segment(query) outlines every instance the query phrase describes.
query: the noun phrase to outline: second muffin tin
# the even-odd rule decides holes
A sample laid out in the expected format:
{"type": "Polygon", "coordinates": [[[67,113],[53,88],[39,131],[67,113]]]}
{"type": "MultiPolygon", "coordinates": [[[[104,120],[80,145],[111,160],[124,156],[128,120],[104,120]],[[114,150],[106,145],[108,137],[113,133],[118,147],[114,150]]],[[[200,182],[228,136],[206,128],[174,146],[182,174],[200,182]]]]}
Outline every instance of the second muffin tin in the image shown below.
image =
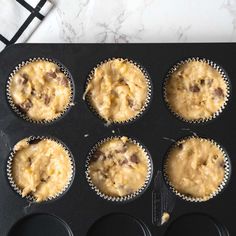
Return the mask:
{"type": "MultiPolygon", "coordinates": [[[[236,226],[234,222],[234,208],[236,201],[236,197],[234,169],[236,165],[235,155],[235,127],[236,113],[232,107],[235,103],[233,90],[235,85],[236,70],[234,59],[236,45],[232,43],[218,44],[63,44],[25,44],[10,46],[0,54],[0,173],[0,184],[1,188],[0,201],[0,236],[13,236],[15,231],[21,236],[33,231],[35,236],[44,234],[47,227],[42,226],[50,219],[51,231],[50,235],[65,235],[84,236],[92,232],[94,228],[114,223],[114,228],[110,228],[110,234],[115,236],[118,232],[129,236],[153,235],[164,236],[171,224],[178,221],[182,216],[195,213],[202,219],[207,215],[219,222],[219,228],[225,228],[219,235],[236,235],[236,226]],[[188,202],[176,197],[175,207],[167,224],[158,228],[152,222],[152,202],[153,180],[158,170],[162,171],[164,158],[173,141],[190,135],[195,132],[198,136],[213,139],[224,147],[230,158],[232,172],[228,184],[221,193],[209,201],[198,203],[188,202]],[[67,192],[58,199],[40,203],[32,203],[20,197],[11,187],[7,178],[7,162],[11,150],[18,141],[31,135],[36,136],[50,136],[61,140],[70,149],[75,161],[75,175],[72,184],[67,192]],[[28,122],[17,116],[8,104],[6,94],[6,86],[9,75],[19,63],[36,57],[40,57],[53,59],[64,65],[72,75],[74,82],[74,101],[75,105],[58,120],[49,124],[36,124],[28,122]],[[82,98],[89,73],[100,62],[113,57],[120,57],[132,60],[143,66],[150,76],[153,86],[152,98],[147,111],[138,119],[128,124],[115,124],[108,126],[89,109],[88,105],[82,98]],[[138,140],[144,145],[150,153],[153,163],[153,176],[152,181],[144,193],[131,201],[120,203],[110,201],[100,198],[91,188],[86,179],[86,159],[93,146],[105,138],[124,135],[138,140]],[[179,120],[169,111],[163,97],[163,85],[168,72],[176,63],[191,57],[197,57],[209,59],[222,67],[228,75],[231,85],[231,89],[228,104],[221,114],[209,122],[198,124],[192,124],[179,120]],[[119,221],[125,225],[122,232],[115,229],[119,227],[119,221]]],[[[191,225],[192,236],[198,235],[194,229],[194,224],[191,225]]]]}

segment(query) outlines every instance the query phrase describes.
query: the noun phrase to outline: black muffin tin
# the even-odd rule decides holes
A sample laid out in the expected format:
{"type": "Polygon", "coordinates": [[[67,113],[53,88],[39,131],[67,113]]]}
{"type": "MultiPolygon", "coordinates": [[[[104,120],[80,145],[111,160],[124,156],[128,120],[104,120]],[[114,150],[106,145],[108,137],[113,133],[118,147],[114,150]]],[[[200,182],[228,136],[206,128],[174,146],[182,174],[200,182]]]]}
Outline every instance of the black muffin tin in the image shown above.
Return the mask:
{"type": "MultiPolygon", "coordinates": [[[[236,68],[235,64],[236,44],[232,43],[209,43],[205,44],[24,44],[10,46],[0,54],[0,186],[0,236],[6,236],[10,230],[10,236],[32,235],[32,229],[35,235],[53,236],[67,235],[84,236],[96,229],[97,225],[93,226],[94,222],[105,216],[102,222],[93,235],[99,236],[101,228],[105,229],[106,234],[102,231],[103,236],[110,235],[131,236],[152,235],[160,236],[165,235],[168,229],[177,228],[171,224],[185,214],[189,214],[191,220],[181,225],[181,229],[186,226],[191,232],[191,236],[205,236],[217,235],[216,231],[221,235],[236,235],[236,227],[234,216],[236,201],[236,178],[233,171],[236,166],[235,124],[236,120],[235,99],[233,89],[236,84],[236,68]],[[227,152],[231,161],[232,173],[227,187],[214,198],[206,202],[198,203],[187,202],[177,197],[174,210],[168,223],[160,227],[153,225],[152,212],[153,179],[146,191],[133,201],[118,203],[108,201],[101,198],[89,187],[85,175],[86,157],[93,146],[102,139],[113,135],[124,135],[138,140],[145,145],[152,157],[154,170],[153,178],[158,170],[162,170],[162,164],[166,153],[171,144],[171,139],[177,140],[195,133],[201,137],[211,138],[223,146],[227,152]],[[16,142],[31,135],[38,136],[50,136],[58,138],[66,144],[74,156],[76,168],[75,177],[69,190],[58,199],[37,204],[33,204],[22,198],[11,187],[7,179],[6,168],[10,151],[16,142]],[[55,59],[64,65],[71,72],[75,86],[74,106],[60,119],[50,124],[33,124],[18,117],[12,110],[7,101],[6,94],[6,84],[10,73],[21,62],[36,57],[41,57],[55,59]],[[90,72],[97,64],[106,59],[114,57],[119,57],[131,59],[139,63],[146,69],[150,76],[153,84],[153,93],[151,102],[146,112],[139,118],[133,122],[126,124],[105,126],[103,121],[93,114],[86,103],[82,98],[87,78],[90,72]],[[199,124],[192,124],[181,121],[174,116],[167,107],[163,98],[163,83],[168,72],[175,63],[190,57],[199,57],[209,59],[222,66],[228,75],[231,83],[231,89],[228,104],[222,113],[212,121],[199,124]],[[215,219],[213,226],[219,222],[217,231],[204,228],[206,224],[194,225],[198,218],[206,214],[215,219]],[[123,220],[130,216],[136,217],[130,221],[137,221],[142,230],[133,229],[133,224],[123,220]],[[201,233],[195,229],[195,225],[199,229],[202,225],[201,233]],[[60,229],[61,225],[66,223],[67,227],[60,229]],[[106,214],[111,216],[106,223],[106,214]],[[47,228],[50,233],[44,234],[47,228]],[[117,229],[123,228],[122,233],[117,229]],[[192,216],[192,213],[201,213],[192,216]],[[121,218],[121,225],[118,224],[121,218]]],[[[175,230],[175,235],[184,235],[175,230]]]]}

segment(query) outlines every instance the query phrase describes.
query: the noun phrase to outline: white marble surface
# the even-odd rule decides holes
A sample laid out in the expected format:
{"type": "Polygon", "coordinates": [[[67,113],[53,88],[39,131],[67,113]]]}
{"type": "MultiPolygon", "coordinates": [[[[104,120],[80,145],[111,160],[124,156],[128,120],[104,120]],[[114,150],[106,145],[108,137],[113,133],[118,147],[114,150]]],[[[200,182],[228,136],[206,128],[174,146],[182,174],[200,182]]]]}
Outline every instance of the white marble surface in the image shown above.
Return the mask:
{"type": "Polygon", "coordinates": [[[236,41],[236,0],[52,0],[55,4],[54,8],[27,42],[59,43],[63,42],[68,43],[91,42],[97,43],[106,42],[119,42],[117,43],[129,42],[226,42],[236,41]]]}

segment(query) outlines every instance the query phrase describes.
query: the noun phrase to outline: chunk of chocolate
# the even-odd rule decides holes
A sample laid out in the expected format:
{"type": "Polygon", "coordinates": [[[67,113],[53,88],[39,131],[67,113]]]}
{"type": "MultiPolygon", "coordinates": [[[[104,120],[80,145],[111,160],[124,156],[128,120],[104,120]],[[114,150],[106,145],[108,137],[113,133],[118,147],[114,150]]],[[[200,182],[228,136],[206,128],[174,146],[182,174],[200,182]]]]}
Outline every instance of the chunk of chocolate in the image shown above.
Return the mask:
{"type": "Polygon", "coordinates": [[[127,85],[127,84],[124,78],[122,76],[118,81],[119,83],[123,85],[127,85]]]}
{"type": "Polygon", "coordinates": [[[225,166],[224,160],[223,162],[222,160],[219,164],[220,167],[224,168],[225,166]]]}
{"type": "Polygon", "coordinates": [[[104,157],[105,157],[105,155],[102,151],[98,150],[93,154],[93,155],[91,159],[91,161],[97,161],[99,158],[104,157]]]}
{"type": "Polygon", "coordinates": [[[214,95],[218,97],[224,97],[224,93],[222,89],[222,88],[219,87],[214,90],[214,95]]]}
{"type": "Polygon", "coordinates": [[[50,176],[46,176],[48,177],[44,177],[40,179],[42,183],[43,182],[47,182],[50,178],[50,176]]]}
{"type": "Polygon", "coordinates": [[[29,80],[29,75],[27,73],[23,73],[21,76],[26,79],[29,80]]]}
{"type": "Polygon", "coordinates": [[[132,154],[130,157],[130,161],[136,164],[140,163],[139,162],[138,156],[136,154],[132,154]]]}
{"type": "Polygon", "coordinates": [[[200,87],[199,89],[198,85],[192,85],[194,86],[191,86],[190,85],[189,90],[194,93],[200,92],[200,87]]]}
{"type": "Polygon", "coordinates": [[[61,71],[59,67],[57,67],[55,71],[57,73],[61,73],[61,71]]]}
{"type": "Polygon", "coordinates": [[[24,85],[28,82],[29,78],[28,74],[24,73],[20,75],[17,79],[17,83],[21,85],[24,85]]]}
{"type": "Polygon", "coordinates": [[[218,159],[218,155],[214,155],[213,157],[213,161],[214,159],[215,161],[218,159]]]}
{"type": "Polygon", "coordinates": [[[132,108],[134,107],[134,101],[131,99],[129,98],[127,99],[128,105],[131,109],[132,108]]]}
{"type": "Polygon", "coordinates": [[[120,78],[118,81],[119,83],[123,83],[124,82],[124,78],[120,78]]]}
{"type": "Polygon", "coordinates": [[[21,75],[23,79],[22,82],[22,84],[26,84],[27,83],[29,79],[29,75],[26,73],[24,73],[21,75]]]}
{"type": "Polygon", "coordinates": [[[202,165],[206,166],[207,165],[207,161],[206,160],[202,162],[202,165]]]}
{"type": "Polygon", "coordinates": [[[180,142],[177,146],[178,148],[182,150],[183,148],[183,144],[181,143],[180,142]]]}
{"type": "Polygon", "coordinates": [[[28,160],[30,167],[32,163],[32,158],[30,157],[29,156],[28,160]]]}
{"type": "Polygon", "coordinates": [[[101,173],[101,174],[103,177],[103,178],[107,179],[108,177],[109,176],[105,173],[101,173]]]}
{"type": "Polygon", "coordinates": [[[205,80],[203,79],[201,79],[200,82],[201,85],[205,85],[205,80]]]}
{"type": "Polygon", "coordinates": [[[34,140],[29,140],[28,143],[31,144],[36,144],[40,142],[42,140],[40,139],[32,139],[34,140]]]}
{"type": "Polygon", "coordinates": [[[62,77],[57,77],[58,80],[60,85],[67,87],[68,87],[69,82],[67,78],[64,76],[62,77]]]}
{"type": "Polygon", "coordinates": [[[26,101],[21,104],[20,103],[20,107],[25,111],[28,111],[33,105],[31,101],[32,100],[27,99],[26,101]]]}
{"type": "Polygon", "coordinates": [[[47,78],[56,78],[56,76],[57,76],[55,72],[47,72],[46,75],[47,78]]]}
{"type": "Polygon", "coordinates": [[[49,95],[47,94],[43,94],[44,104],[47,105],[49,104],[51,99],[49,95]]]}
{"type": "Polygon", "coordinates": [[[33,88],[32,87],[31,94],[31,95],[36,96],[36,94],[37,94],[35,89],[33,88]]]}

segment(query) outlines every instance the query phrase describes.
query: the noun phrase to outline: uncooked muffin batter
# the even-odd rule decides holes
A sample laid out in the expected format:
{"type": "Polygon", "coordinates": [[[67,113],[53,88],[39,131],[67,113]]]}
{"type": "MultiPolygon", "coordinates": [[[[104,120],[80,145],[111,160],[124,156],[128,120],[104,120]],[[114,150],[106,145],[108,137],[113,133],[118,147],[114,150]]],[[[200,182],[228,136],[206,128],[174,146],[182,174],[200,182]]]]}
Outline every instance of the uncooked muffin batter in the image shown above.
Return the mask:
{"type": "Polygon", "coordinates": [[[207,139],[195,138],[189,138],[178,143],[178,145],[171,150],[168,156],[167,167],[166,172],[168,176],[170,182],[177,191],[185,195],[190,196],[196,198],[202,198],[207,200],[211,194],[215,192],[222,182],[224,177],[224,155],[222,151],[214,144],[207,139]]]}
{"type": "Polygon", "coordinates": [[[84,97],[88,94],[90,102],[98,114],[108,122],[119,122],[126,121],[130,119],[135,117],[143,108],[147,98],[147,94],[148,90],[146,79],[144,75],[140,69],[136,66],[127,60],[119,59],[115,59],[102,64],[97,68],[96,68],[92,77],[92,78],[88,84],[85,92],[84,97]]]}
{"type": "Polygon", "coordinates": [[[70,105],[71,92],[71,88],[69,80],[56,64],[48,61],[41,60],[39,61],[32,62],[20,68],[18,72],[13,76],[10,85],[10,94],[16,106],[31,119],[39,121],[46,120],[51,120],[60,116],[63,111],[70,105]]]}
{"type": "Polygon", "coordinates": [[[202,61],[191,61],[179,66],[176,71],[173,72],[167,82],[166,89],[166,98],[168,103],[173,111],[183,118],[187,120],[194,120],[210,118],[215,113],[221,109],[227,98],[227,85],[221,74],[215,69],[213,67],[202,61]]]}
{"type": "Polygon", "coordinates": [[[140,189],[144,185],[147,178],[148,170],[148,163],[147,156],[141,147],[129,141],[127,137],[122,137],[120,138],[115,138],[106,142],[100,146],[93,156],[90,162],[89,169],[89,174],[94,185],[103,193],[110,196],[119,197],[125,196],[133,193],[140,189]]]}
{"type": "Polygon", "coordinates": [[[16,152],[13,158],[12,168],[12,172],[13,178],[15,183],[22,192],[22,196],[32,195],[36,200],[38,202],[46,200],[51,197],[55,196],[63,190],[69,182],[72,174],[72,167],[69,155],[65,149],[60,145],[56,142],[48,139],[28,141],[28,139],[24,139],[17,143],[14,148],[16,152]]]}

